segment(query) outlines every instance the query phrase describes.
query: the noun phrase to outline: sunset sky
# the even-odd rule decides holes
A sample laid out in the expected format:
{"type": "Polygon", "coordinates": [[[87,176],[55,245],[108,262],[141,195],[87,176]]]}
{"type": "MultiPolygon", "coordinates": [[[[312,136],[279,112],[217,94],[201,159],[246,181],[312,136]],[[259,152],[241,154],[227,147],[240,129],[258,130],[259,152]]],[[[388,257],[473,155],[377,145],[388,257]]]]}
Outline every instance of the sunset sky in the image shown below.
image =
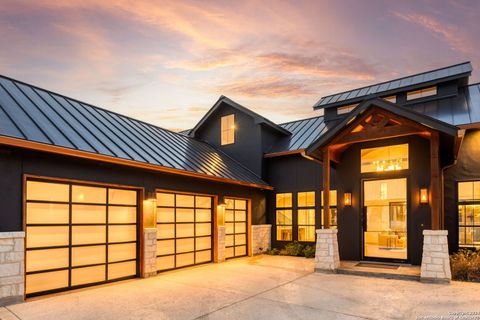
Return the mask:
{"type": "Polygon", "coordinates": [[[312,106],[322,96],[397,77],[470,60],[474,68],[473,81],[480,81],[480,1],[339,1],[184,1],[38,0],[32,1],[0,0],[0,74],[20,80],[173,130],[191,128],[222,94],[276,122],[282,122],[313,116],[312,106]]]}

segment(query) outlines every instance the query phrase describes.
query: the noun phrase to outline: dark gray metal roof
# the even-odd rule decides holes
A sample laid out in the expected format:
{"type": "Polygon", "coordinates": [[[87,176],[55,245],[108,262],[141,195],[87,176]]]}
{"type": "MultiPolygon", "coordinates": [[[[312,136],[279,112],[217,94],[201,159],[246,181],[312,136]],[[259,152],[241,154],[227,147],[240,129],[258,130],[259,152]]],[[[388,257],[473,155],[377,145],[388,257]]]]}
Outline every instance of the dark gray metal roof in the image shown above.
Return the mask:
{"type": "Polygon", "coordinates": [[[314,109],[344,105],[358,102],[359,100],[363,100],[367,97],[371,98],[379,96],[387,96],[401,91],[410,90],[424,86],[432,85],[441,81],[451,80],[469,76],[473,70],[470,62],[462,63],[442,68],[421,73],[385,82],[379,83],[365,87],[347,91],[323,97],[314,105],[314,109]]]}
{"type": "Polygon", "coordinates": [[[225,179],[260,185],[269,185],[254,173],[230,157],[208,144],[168,130],[72,99],[0,75],[0,135],[60,147],[165,167],[225,179]]]}

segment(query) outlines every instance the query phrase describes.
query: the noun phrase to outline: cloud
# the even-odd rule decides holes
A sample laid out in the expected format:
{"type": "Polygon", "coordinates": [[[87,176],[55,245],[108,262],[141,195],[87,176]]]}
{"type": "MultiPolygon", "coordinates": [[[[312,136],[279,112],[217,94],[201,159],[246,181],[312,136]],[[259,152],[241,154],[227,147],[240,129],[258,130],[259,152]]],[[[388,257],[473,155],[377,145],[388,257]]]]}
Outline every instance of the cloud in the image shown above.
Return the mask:
{"type": "Polygon", "coordinates": [[[250,97],[267,96],[292,96],[311,95],[316,93],[316,90],[311,81],[305,80],[286,79],[271,77],[264,78],[245,78],[232,81],[227,84],[216,87],[216,89],[228,95],[238,95],[250,97]]]}

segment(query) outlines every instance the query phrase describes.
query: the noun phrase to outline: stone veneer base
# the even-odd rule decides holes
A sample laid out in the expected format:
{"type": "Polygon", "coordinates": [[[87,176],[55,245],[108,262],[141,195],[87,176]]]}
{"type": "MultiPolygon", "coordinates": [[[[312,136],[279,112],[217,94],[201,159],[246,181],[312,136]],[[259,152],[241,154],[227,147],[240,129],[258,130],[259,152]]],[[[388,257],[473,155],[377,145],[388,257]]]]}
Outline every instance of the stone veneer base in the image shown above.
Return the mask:
{"type": "Polygon", "coordinates": [[[449,283],[451,279],[451,272],[449,255],[448,250],[448,230],[423,230],[424,239],[420,282],[437,283],[449,283]]]}
{"type": "Polygon", "coordinates": [[[24,246],[25,232],[0,232],[0,306],[3,306],[24,301],[25,286],[24,277],[24,272],[25,268],[24,263],[24,258],[25,250],[24,246]]]}
{"type": "Polygon", "coordinates": [[[337,229],[316,229],[317,239],[315,257],[315,271],[320,272],[325,272],[336,273],[336,270],[339,268],[340,264],[337,235],[338,231],[337,229]]]}
{"type": "Polygon", "coordinates": [[[257,255],[261,254],[267,250],[271,249],[271,230],[272,226],[269,224],[263,224],[259,225],[251,225],[251,238],[252,254],[257,255]]]}
{"type": "Polygon", "coordinates": [[[146,278],[154,276],[157,274],[156,258],[157,240],[157,228],[144,228],[144,237],[143,260],[143,269],[141,274],[142,278],[146,278]]]}

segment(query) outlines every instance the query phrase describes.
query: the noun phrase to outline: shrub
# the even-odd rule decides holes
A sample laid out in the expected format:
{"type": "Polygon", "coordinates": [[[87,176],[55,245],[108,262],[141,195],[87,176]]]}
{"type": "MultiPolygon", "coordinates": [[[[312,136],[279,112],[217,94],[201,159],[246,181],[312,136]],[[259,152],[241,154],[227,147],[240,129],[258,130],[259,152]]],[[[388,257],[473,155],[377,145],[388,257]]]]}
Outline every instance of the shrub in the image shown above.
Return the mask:
{"type": "Polygon", "coordinates": [[[304,256],[307,258],[314,258],[315,256],[316,247],[314,246],[306,245],[303,251],[304,256]]]}
{"type": "Polygon", "coordinates": [[[303,256],[303,252],[305,247],[304,245],[296,241],[289,243],[285,246],[286,255],[293,256],[303,256]]]}
{"type": "Polygon", "coordinates": [[[279,255],[280,251],[279,249],[275,248],[271,249],[267,249],[265,252],[265,254],[270,255],[279,255]]]}
{"type": "Polygon", "coordinates": [[[287,244],[284,248],[280,249],[275,248],[268,250],[267,249],[264,253],[268,255],[272,255],[295,256],[303,256],[307,258],[311,258],[315,257],[315,246],[305,245],[300,243],[296,241],[287,244]]]}
{"type": "Polygon", "coordinates": [[[450,260],[452,275],[453,280],[474,281],[480,282],[480,251],[473,251],[464,249],[450,256],[450,260]]]}

